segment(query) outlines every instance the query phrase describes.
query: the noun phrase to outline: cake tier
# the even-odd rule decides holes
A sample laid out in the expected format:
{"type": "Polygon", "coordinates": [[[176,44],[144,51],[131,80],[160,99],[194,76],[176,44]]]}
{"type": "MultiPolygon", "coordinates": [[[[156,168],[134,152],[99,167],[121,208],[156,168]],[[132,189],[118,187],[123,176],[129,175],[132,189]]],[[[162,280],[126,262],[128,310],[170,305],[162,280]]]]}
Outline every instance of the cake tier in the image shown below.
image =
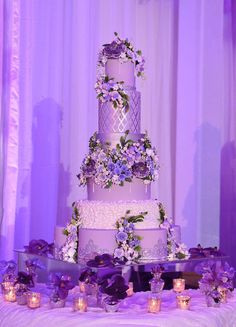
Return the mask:
{"type": "Polygon", "coordinates": [[[139,223],[135,224],[135,229],[143,229],[158,228],[160,223],[159,219],[160,219],[159,211],[157,201],[153,200],[139,201],[116,201],[112,202],[104,201],[95,201],[81,200],[76,203],[80,216],[82,223],[82,227],[85,228],[111,229],[115,228],[116,221],[120,218],[124,216],[128,209],[132,215],[138,215],[142,212],[147,212],[147,215],[145,215],[144,221],[139,223]]]}
{"type": "MultiPolygon", "coordinates": [[[[112,255],[117,247],[116,239],[117,229],[89,229],[81,228],[79,231],[79,244],[78,253],[79,257],[88,258],[93,258],[96,253],[100,254],[107,253],[112,255]]],[[[166,258],[167,254],[167,233],[165,229],[156,228],[154,229],[139,229],[136,234],[141,237],[141,259],[145,260],[158,259],[162,259],[166,258]]]]}
{"type": "Polygon", "coordinates": [[[138,92],[134,89],[127,89],[126,91],[129,97],[129,108],[127,111],[125,108],[119,109],[114,109],[112,106],[112,102],[104,102],[106,103],[99,102],[99,118],[98,116],[99,133],[125,133],[128,129],[130,133],[140,133],[140,116],[141,100],[140,92],[138,92]]]}
{"type": "Polygon", "coordinates": [[[123,81],[124,85],[134,87],[135,85],[135,80],[134,65],[135,64],[130,61],[129,61],[122,63],[117,59],[108,59],[105,66],[105,73],[109,78],[113,78],[115,82],[119,82],[123,81]]]}
{"type": "Polygon", "coordinates": [[[123,186],[114,185],[110,188],[103,188],[95,183],[93,178],[88,178],[87,186],[88,196],[88,200],[117,201],[124,200],[122,201],[139,200],[149,200],[151,193],[151,188],[150,184],[144,184],[141,179],[133,178],[132,182],[125,182],[123,186]]]}
{"type": "MultiPolygon", "coordinates": [[[[104,132],[106,133],[99,133],[98,135],[98,139],[104,144],[108,141],[111,146],[112,147],[116,147],[116,145],[120,143],[120,139],[122,136],[123,138],[125,134],[123,133],[110,133],[104,132]]],[[[139,139],[144,138],[145,135],[140,133],[138,134],[131,134],[129,133],[127,137],[127,139],[131,140],[135,142],[141,140],[139,139]]]]}

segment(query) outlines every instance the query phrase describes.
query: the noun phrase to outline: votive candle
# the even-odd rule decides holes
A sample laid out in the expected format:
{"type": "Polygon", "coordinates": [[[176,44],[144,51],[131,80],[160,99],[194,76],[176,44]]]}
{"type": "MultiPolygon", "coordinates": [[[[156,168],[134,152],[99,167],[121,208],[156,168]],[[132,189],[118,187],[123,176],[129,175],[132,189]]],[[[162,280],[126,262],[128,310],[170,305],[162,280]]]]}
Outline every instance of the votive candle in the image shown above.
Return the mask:
{"type": "Polygon", "coordinates": [[[220,287],[222,286],[218,287],[218,290],[221,295],[221,303],[227,303],[228,291],[228,289],[224,287],[220,287]]]}
{"type": "Polygon", "coordinates": [[[188,310],[190,306],[191,297],[186,295],[180,295],[176,297],[177,301],[177,306],[179,309],[188,310]]]}
{"type": "Polygon", "coordinates": [[[82,295],[78,295],[74,300],[73,307],[74,311],[85,312],[87,311],[87,305],[88,307],[86,295],[84,294],[80,294],[82,295]]]}
{"type": "Polygon", "coordinates": [[[129,282],[128,285],[129,288],[128,289],[126,292],[128,297],[132,296],[134,293],[133,286],[133,282],[129,282]]]}
{"type": "Polygon", "coordinates": [[[161,299],[156,297],[152,297],[152,296],[148,298],[148,312],[152,313],[156,313],[160,311],[161,305],[161,299]]]}
{"type": "Polygon", "coordinates": [[[5,288],[3,295],[5,301],[11,302],[15,302],[16,300],[16,291],[14,287],[15,286],[7,286],[9,287],[5,288]]]}
{"type": "Polygon", "coordinates": [[[41,303],[41,294],[36,292],[29,292],[27,295],[27,306],[32,309],[34,309],[40,307],[41,303]]]}
{"type": "Polygon", "coordinates": [[[176,293],[180,293],[184,291],[185,289],[185,280],[180,278],[176,279],[173,279],[173,289],[176,293]]]}

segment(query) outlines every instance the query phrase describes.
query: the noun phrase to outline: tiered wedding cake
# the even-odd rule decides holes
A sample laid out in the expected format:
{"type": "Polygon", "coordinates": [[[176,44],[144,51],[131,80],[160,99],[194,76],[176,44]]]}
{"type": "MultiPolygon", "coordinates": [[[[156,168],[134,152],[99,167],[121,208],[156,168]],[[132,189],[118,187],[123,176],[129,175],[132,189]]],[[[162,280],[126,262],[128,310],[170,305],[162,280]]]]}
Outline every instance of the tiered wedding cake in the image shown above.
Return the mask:
{"type": "MultiPolygon", "coordinates": [[[[116,33],[116,39],[110,44],[104,45],[103,49],[100,54],[98,67],[102,71],[95,86],[99,101],[98,115],[99,119],[98,132],[91,137],[89,144],[89,152],[84,160],[78,177],[81,185],[87,185],[88,199],[76,202],[79,235],[78,240],[78,257],[90,257],[97,253],[109,253],[120,259],[131,261],[138,258],[147,259],[164,259],[167,255],[167,240],[168,228],[159,228],[164,224],[159,212],[160,207],[158,201],[150,199],[150,183],[157,178],[159,166],[155,148],[152,147],[147,135],[140,132],[141,95],[135,88],[135,75],[142,76],[144,60],[140,51],[136,51],[128,40],[121,40],[116,33]]],[[[176,242],[180,244],[180,226],[171,225],[171,232],[176,242]]]]}

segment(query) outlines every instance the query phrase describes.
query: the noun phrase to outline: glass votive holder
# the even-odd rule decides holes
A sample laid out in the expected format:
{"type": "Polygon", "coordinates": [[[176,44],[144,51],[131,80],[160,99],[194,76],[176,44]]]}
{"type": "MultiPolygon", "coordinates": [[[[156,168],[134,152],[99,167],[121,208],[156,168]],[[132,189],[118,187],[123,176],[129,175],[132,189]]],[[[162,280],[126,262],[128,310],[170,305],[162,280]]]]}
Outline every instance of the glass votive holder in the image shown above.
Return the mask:
{"type": "Polygon", "coordinates": [[[41,294],[36,292],[30,292],[28,293],[27,294],[27,306],[32,309],[34,309],[40,307],[41,303],[41,294]]]}
{"type": "Polygon", "coordinates": [[[221,296],[221,301],[219,302],[223,303],[227,303],[228,297],[228,289],[224,287],[219,286],[218,289],[219,292],[221,296]]]}
{"type": "Polygon", "coordinates": [[[27,293],[23,293],[19,295],[17,295],[16,301],[17,299],[17,304],[20,305],[26,305],[27,303],[27,293]]]}
{"type": "Polygon", "coordinates": [[[151,313],[158,313],[161,309],[161,299],[158,297],[154,295],[151,295],[148,299],[148,312],[151,313]]]}
{"type": "Polygon", "coordinates": [[[3,297],[5,301],[11,302],[15,302],[16,300],[16,290],[14,286],[14,283],[12,282],[3,282],[1,285],[2,289],[3,297]]]}
{"type": "Polygon", "coordinates": [[[78,295],[74,298],[73,305],[73,309],[74,311],[85,312],[87,311],[87,305],[88,307],[87,298],[85,294],[86,293],[82,293],[78,295]]]}
{"type": "Polygon", "coordinates": [[[128,289],[126,292],[128,297],[132,296],[134,293],[133,286],[133,282],[129,282],[128,285],[129,288],[128,289]]]}
{"type": "Polygon", "coordinates": [[[183,279],[179,278],[177,279],[173,279],[173,288],[174,292],[178,293],[182,293],[185,289],[185,280],[183,279]]]}
{"type": "Polygon", "coordinates": [[[177,306],[179,309],[188,310],[190,306],[191,297],[187,295],[178,295],[176,298],[177,302],[177,306]]]}

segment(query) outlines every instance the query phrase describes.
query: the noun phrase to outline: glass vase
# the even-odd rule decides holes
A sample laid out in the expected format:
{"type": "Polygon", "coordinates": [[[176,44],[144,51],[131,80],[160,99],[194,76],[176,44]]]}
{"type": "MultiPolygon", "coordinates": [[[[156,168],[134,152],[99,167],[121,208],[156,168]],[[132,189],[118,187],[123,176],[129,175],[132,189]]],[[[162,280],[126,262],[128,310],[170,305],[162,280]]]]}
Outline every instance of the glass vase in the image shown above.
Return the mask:
{"type": "Polygon", "coordinates": [[[112,298],[108,297],[106,297],[103,302],[104,306],[106,312],[113,313],[118,311],[120,303],[118,300],[112,300],[112,298]]]}
{"type": "Polygon", "coordinates": [[[59,299],[56,301],[55,301],[51,299],[50,298],[49,305],[51,309],[57,308],[61,308],[65,307],[65,304],[66,300],[64,299],[59,299]]]}
{"type": "Polygon", "coordinates": [[[155,277],[151,279],[149,283],[150,284],[150,288],[152,293],[161,293],[164,287],[164,280],[160,279],[162,278],[157,278],[155,277]]]}
{"type": "Polygon", "coordinates": [[[27,293],[25,292],[26,293],[19,294],[16,296],[16,300],[18,305],[26,305],[27,303],[27,293]]]}
{"type": "Polygon", "coordinates": [[[206,295],[206,303],[208,307],[215,307],[215,308],[219,307],[221,302],[220,299],[221,298],[215,298],[210,295],[206,295]]]}

